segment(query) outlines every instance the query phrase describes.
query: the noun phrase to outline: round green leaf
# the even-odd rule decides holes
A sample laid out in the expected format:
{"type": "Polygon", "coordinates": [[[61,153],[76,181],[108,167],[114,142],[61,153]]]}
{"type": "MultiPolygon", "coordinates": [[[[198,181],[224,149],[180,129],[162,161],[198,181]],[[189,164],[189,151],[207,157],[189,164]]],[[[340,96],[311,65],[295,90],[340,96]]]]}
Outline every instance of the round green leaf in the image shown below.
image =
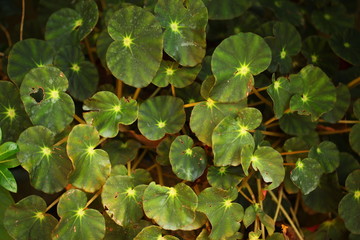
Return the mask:
{"type": "Polygon", "coordinates": [[[350,92],[347,86],[341,83],[340,83],[338,87],[336,89],[336,101],[333,109],[323,115],[324,120],[331,123],[335,123],[343,118],[350,104],[351,97],[350,92]]]}
{"type": "Polygon", "coordinates": [[[52,47],[45,41],[37,39],[28,39],[15,43],[10,52],[8,58],[8,64],[7,71],[10,78],[15,83],[20,86],[22,82],[24,77],[31,69],[47,65],[51,65],[53,61],[54,53],[55,53],[52,47]]]}
{"type": "Polygon", "coordinates": [[[145,185],[139,185],[135,187],[134,182],[132,177],[128,176],[122,176],[119,175],[115,176],[111,176],[106,182],[103,188],[101,196],[104,207],[111,218],[118,224],[122,226],[126,226],[138,221],[142,218],[143,214],[142,207],[142,199],[143,193],[146,187],[145,185]]]}
{"type": "Polygon", "coordinates": [[[358,98],[353,104],[353,112],[356,118],[359,119],[360,119],[360,98],[358,98]]]}
{"type": "Polygon", "coordinates": [[[201,65],[200,64],[194,67],[190,68],[183,67],[179,67],[178,63],[170,61],[162,61],[159,70],[158,70],[156,75],[152,81],[153,84],[159,87],[166,87],[169,83],[178,88],[182,88],[187,86],[194,82],[195,79],[201,69],[201,65]]]}
{"type": "Polygon", "coordinates": [[[54,63],[65,75],[69,81],[69,85],[68,92],[75,98],[82,101],[88,98],[95,93],[98,84],[99,78],[97,70],[95,65],[88,61],[85,61],[85,58],[80,48],[76,46],[70,45],[71,46],[64,47],[60,49],[55,58],[54,63]]]}
{"type": "Polygon", "coordinates": [[[145,101],[140,105],[139,110],[138,123],[138,127],[141,133],[147,138],[151,140],[158,140],[162,138],[166,133],[173,134],[179,131],[183,126],[185,122],[185,112],[183,106],[184,104],[182,100],[178,98],[170,96],[157,96],[159,97],[150,98],[145,101]]]}
{"type": "Polygon", "coordinates": [[[170,161],[172,168],[173,172],[180,178],[189,181],[194,181],[202,175],[207,165],[207,156],[204,149],[200,147],[193,147],[194,143],[191,137],[185,135],[181,135],[183,136],[179,136],[172,142],[169,155],[170,161]]]}
{"type": "Polygon", "coordinates": [[[240,204],[232,202],[237,198],[238,194],[236,187],[228,191],[212,187],[210,187],[202,191],[199,196],[199,202],[198,211],[204,212],[209,219],[212,226],[211,234],[210,235],[210,239],[224,239],[233,235],[239,230],[240,226],[240,222],[243,218],[244,214],[244,209],[240,204]]]}
{"type": "Polygon", "coordinates": [[[316,189],[319,184],[321,175],[325,172],[324,171],[322,167],[316,159],[310,158],[306,158],[302,160],[300,159],[296,162],[296,166],[291,172],[291,176],[290,174],[291,179],[295,185],[301,189],[304,195],[308,194],[312,191],[316,189]]]}
{"type": "Polygon", "coordinates": [[[207,10],[204,4],[201,0],[190,0],[184,3],[182,0],[158,0],[154,11],[163,28],[165,28],[164,37],[164,51],[177,62],[184,66],[194,66],[202,62],[205,55],[206,41],[206,33],[205,33],[208,17],[207,10]]]}
{"type": "Polygon", "coordinates": [[[143,205],[144,211],[147,217],[154,219],[156,223],[160,225],[162,228],[170,230],[175,230],[179,229],[193,223],[195,216],[195,211],[198,204],[198,200],[197,196],[190,187],[183,183],[178,184],[173,187],[166,187],[158,185],[153,182],[145,189],[143,201],[143,205]]]}
{"type": "Polygon", "coordinates": [[[355,170],[360,169],[360,164],[356,158],[351,154],[346,152],[340,152],[340,164],[336,171],[339,179],[339,183],[344,186],[345,184],[346,179],[350,173],[354,171],[355,170]]]}
{"type": "Polygon", "coordinates": [[[211,62],[212,70],[216,80],[216,82],[210,94],[211,98],[217,101],[224,102],[236,102],[246,97],[254,84],[254,81],[252,75],[256,75],[267,69],[271,61],[271,50],[263,38],[253,33],[240,33],[224,40],[218,45],[214,51],[211,62]]]}
{"type": "Polygon", "coordinates": [[[310,150],[309,155],[309,157],[315,159],[319,162],[323,169],[325,173],[329,173],[334,171],[339,165],[340,161],[339,154],[337,147],[334,143],[327,141],[322,141],[317,147],[313,146],[310,150]]]}
{"type": "Polygon", "coordinates": [[[98,21],[99,13],[96,3],[92,0],[79,0],[75,5],[75,10],[70,8],[63,8],[53,13],[49,18],[46,24],[45,39],[55,44],[57,47],[78,42],[86,37],[93,29],[98,21]]]}
{"type": "MultiPolygon", "coordinates": [[[[132,183],[136,186],[143,184],[149,184],[152,180],[152,178],[149,171],[144,170],[146,169],[137,168],[136,170],[131,172],[130,175],[130,176],[132,179],[132,183]]],[[[113,176],[128,176],[128,169],[123,165],[117,165],[111,169],[111,173],[110,177],[113,176]]]]}
{"type": "Polygon", "coordinates": [[[246,106],[246,101],[242,101],[237,103],[221,103],[215,102],[211,99],[208,99],[207,102],[201,103],[196,105],[193,109],[191,113],[190,122],[190,128],[196,135],[199,139],[201,141],[207,145],[212,146],[212,134],[214,129],[220,122],[226,116],[236,116],[237,112],[246,106]]]}
{"type": "Polygon", "coordinates": [[[336,99],[336,89],[329,78],[320,68],[309,65],[301,70],[299,74],[295,75],[290,75],[290,83],[295,91],[295,95],[291,97],[290,104],[290,109],[293,111],[298,111],[299,114],[307,115],[311,115],[312,121],[316,120],[323,114],[331,110],[334,106],[336,99]]]}
{"type": "Polygon", "coordinates": [[[87,197],[85,193],[79,190],[75,189],[71,189],[62,195],[58,204],[57,211],[60,217],[60,221],[54,230],[52,235],[53,239],[59,239],[63,240],[72,239],[91,239],[98,240],[103,239],[105,232],[105,222],[104,218],[98,210],[86,208],[87,197]]]}
{"type": "Polygon", "coordinates": [[[275,79],[272,84],[267,88],[267,92],[273,101],[274,105],[273,107],[274,109],[275,117],[277,118],[281,118],[288,107],[291,95],[290,90],[289,91],[290,84],[287,78],[283,77],[279,77],[276,81],[275,79]]]}
{"type": "Polygon", "coordinates": [[[157,153],[156,160],[160,165],[166,166],[170,165],[170,161],[169,157],[170,149],[171,145],[175,138],[174,136],[168,135],[157,145],[156,152],[157,153]]]}
{"type": "Polygon", "coordinates": [[[349,135],[349,140],[351,148],[358,154],[360,155],[360,123],[356,124],[351,128],[351,131],[349,135]]]}
{"type": "Polygon", "coordinates": [[[101,136],[109,138],[115,137],[118,133],[119,129],[119,124],[129,125],[133,123],[137,118],[138,112],[138,108],[136,100],[123,98],[119,100],[115,94],[111,92],[105,91],[100,91],[90,98],[84,101],[83,109],[89,111],[83,115],[87,123],[95,126],[101,136]]]}
{"type": "Polygon", "coordinates": [[[24,78],[20,91],[21,99],[25,105],[25,109],[34,125],[41,125],[46,127],[56,133],[63,131],[73,120],[73,116],[75,112],[74,102],[71,97],[67,94],[65,92],[68,86],[68,81],[64,74],[58,69],[54,67],[40,67],[31,70],[24,78]]]}
{"type": "Polygon", "coordinates": [[[50,240],[52,231],[55,227],[58,221],[51,215],[45,213],[46,206],[46,202],[39,196],[32,195],[23,199],[17,203],[10,206],[5,213],[4,218],[4,225],[9,234],[15,239],[19,240],[42,239],[46,240],[48,239],[50,240]]]}
{"type": "Polygon", "coordinates": [[[228,19],[232,19],[239,16],[247,10],[252,5],[252,1],[246,0],[225,0],[219,1],[209,0],[205,0],[203,1],[207,8],[209,13],[209,19],[222,19],[220,20],[228,19]]]}
{"type": "Polygon", "coordinates": [[[280,118],[279,123],[281,129],[286,133],[292,135],[296,135],[300,136],[307,135],[313,132],[316,127],[317,123],[316,122],[312,122],[310,116],[300,115],[296,113],[286,113],[280,118]]]}
{"type": "Polygon", "coordinates": [[[64,146],[54,146],[55,142],[55,133],[48,129],[42,126],[35,126],[29,128],[22,132],[17,142],[20,151],[18,152],[17,156],[23,168],[29,172],[31,184],[37,189],[47,193],[52,193],[61,191],[68,183],[68,176],[72,170],[72,164],[66,154],[64,146]]]}
{"type": "Polygon", "coordinates": [[[158,239],[165,240],[178,240],[178,238],[173,236],[167,235],[163,235],[162,232],[163,232],[161,228],[157,226],[152,226],[154,225],[146,227],[133,239],[136,240],[160,240],[158,239]]]}
{"type": "Polygon", "coordinates": [[[111,165],[108,154],[103,149],[94,149],[99,142],[99,134],[93,126],[83,124],[79,124],[73,128],[69,135],[66,148],[68,155],[72,161],[75,168],[70,177],[70,182],[75,186],[83,189],[88,192],[93,192],[100,188],[103,185],[110,174],[111,169],[111,165]]]}
{"type": "Polygon", "coordinates": [[[254,138],[252,136],[248,131],[254,129],[259,126],[262,120],[262,116],[259,110],[252,108],[245,108],[238,111],[237,117],[230,116],[226,117],[215,127],[212,135],[212,139],[214,156],[214,162],[215,166],[221,166],[232,165],[236,166],[241,163],[240,154],[243,146],[248,145],[255,146],[254,138]]]}
{"type": "Polygon", "coordinates": [[[159,68],[162,57],[163,38],[160,24],[151,13],[139,7],[133,6],[123,8],[113,14],[112,18],[109,20],[108,29],[109,34],[115,41],[111,43],[107,51],[106,56],[107,65],[112,73],[116,78],[121,79],[125,83],[131,86],[139,88],[149,85],[159,68]]]}
{"type": "Polygon", "coordinates": [[[360,65],[360,58],[359,54],[357,54],[360,50],[360,34],[357,30],[353,29],[345,29],[338,33],[333,35],[329,41],[329,44],[332,49],[335,53],[335,54],[354,65],[360,65]]]}
{"type": "Polygon", "coordinates": [[[31,125],[30,119],[28,117],[24,109],[23,103],[21,101],[19,91],[11,82],[7,81],[0,81],[0,123],[2,131],[2,137],[3,141],[16,141],[20,133],[24,130],[31,125]]]}
{"type": "Polygon", "coordinates": [[[124,142],[116,140],[107,141],[103,146],[102,149],[104,150],[108,153],[112,167],[113,166],[121,164],[125,164],[128,162],[133,160],[136,156],[141,145],[140,143],[132,139],[127,140],[129,141],[124,142]]]}
{"type": "Polygon", "coordinates": [[[360,222],[358,221],[360,216],[360,187],[359,189],[360,183],[360,170],[355,170],[350,174],[346,180],[346,186],[349,191],[349,193],[345,195],[342,199],[339,204],[339,214],[344,221],[346,227],[351,233],[356,234],[360,234],[360,222]]]}
{"type": "Polygon", "coordinates": [[[99,58],[103,66],[107,68],[106,57],[106,53],[109,46],[114,40],[112,39],[108,33],[107,29],[104,29],[99,35],[97,39],[96,46],[96,51],[99,58]]]}
{"type": "Polygon", "coordinates": [[[231,167],[227,166],[223,167],[218,167],[212,166],[208,168],[207,178],[210,185],[217,188],[228,189],[232,187],[236,187],[241,181],[244,177],[244,175],[241,167],[231,167]]]}
{"type": "Polygon", "coordinates": [[[5,228],[3,223],[4,219],[4,216],[5,212],[10,205],[14,203],[14,201],[12,197],[8,191],[3,188],[0,187],[0,237],[1,235],[4,240],[11,240],[13,239],[9,234],[5,228]]]}
{"type": "Polygon", "coordinates": [[[289,73],[292,68],[292,61],[291,57],[299,53],[301,46],[301,39],[300,35],[294,26],[288,23],[284,22],[276,22],[273,27],[273,31],[274,37],[270,37],[264,38],[269,45],[272,51],[272,61],[268,69],[271,72],[276,72],[279,66],[279,72],[284,74],[285,73],[289,73]]]}

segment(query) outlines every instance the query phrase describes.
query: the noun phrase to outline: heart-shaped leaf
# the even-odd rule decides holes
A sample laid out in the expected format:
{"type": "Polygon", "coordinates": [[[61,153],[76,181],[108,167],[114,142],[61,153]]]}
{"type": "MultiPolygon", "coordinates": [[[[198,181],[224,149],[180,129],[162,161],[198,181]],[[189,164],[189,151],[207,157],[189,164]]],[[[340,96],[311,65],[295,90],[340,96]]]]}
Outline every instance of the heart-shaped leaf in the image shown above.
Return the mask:
{"type": "Polygon", "coordinates": [[[190,187],[183,183],[179,183],[173,187],[166,187],[157,185],[153,182],[145,189],[143,201],[143,205],[144,211],[147,217],[151,218],[164,229],[173,230],[180,229],[194,222],[195,216],[195,211],[198,204],[198,200],[197,196],[190,187]]]}
{"type": "Polygon", "coordinates": [[[138,127],[141,133],[147,138],[151,140],[158,140],[162,138],[166,133],[173,134],[179,131],[183,126],[185,122],[185,112],[183,106],[184,104],[182,100],[178,98],[170,96],[157,96],[159,97],[150,98],[145,101],[140,105],[139,110],[138,123],[138,127]]]}
{"type": "Polygon", "coordinates": [[[149,85],[159,68],[162,57],[163,38],[160,24],[150,12],[135,6],[128,6],[130,7],[123,8],[114,13],[109,21],[108,28],[109,35],[115,40],[109,47],[106,54],[106,61],[110,70],[115,77],[122,80],[128,85],[139,88],[149,85]]]}
{"type": "Polygon", "coordinates": [[[57,208],[57,212],[60,217],[60,221],[54,230],[52,234],[52,239],[59,239],[63,240],[70,239],[90,239],[99,240],[104,238],[105,232],[105,222],[104,218],[98,210],[86,208],[87,198],[85,193],[80,190],[76,189],[71,189],[62,195],[58,204],[57,208]]]}
{"type": "Polygon", "coordinates": [[[216,80],[215,84],[210,94],[210,96],[213,100],[223,102],[237,102],[246,97],[254,84],[253,75],[256,75],[267,69],[271,61],[271,50],[263,38],[253,33],[240,33],[224,40],[218,45],[214,51],[211,62],[212,70],[216,80]]]}
{"type": "Polygon", "coordinates": [[[229,116],[224,118],[215,128],[212,135],[212,139],[214,156],[214,162],[215,166],[224,166],[231,165],[236,166],[240,164],[241,162],[240,154],[243,146],[248,145],[255,146],[254,137],[247,131],[253,129],[259,126],[262,120],[261,112],[257,109],[253,108],[244,108],[238,111],[237,117],[229,116]]]}
{"type": "Polygon", "coordinates": [[[133,123],[137,118],[138,112],[138,108],[136,100],[123,98],[119,100],[115,94],[111,92],[105,91],[100,91],[90,98],[84,101],[83,109],[91,112],[84,113],[84,117],[87,123],[95,126],[101,136],[110,138],[114,137],[118,134],[119,128],[119,124],[129,125],[133,123]]]}
{"type": "Polygon", "coordinates": [[[360,170],[355,170],[347,177],[346,182],[346,188],[348,189],[349,193],[345,195],[342,199],[339,204],[339,214],[344,221],[346,227],[351,233],[356,234],[360,234],[360,224],[359,220],[360,206],[360,192],[359,188],[360,184],[360,170]]]}
{"type": "Polygon", "coordinates": [[[95,93],[98,84],[99,78],[97,70],[95,65],[88,61],[86,61],[84,56],[79,47],[75,45],[70,45],[60,49],[55,57],[54,63],[65,75],[69,81],[69,86],[68,91],[70,95],[79,100],[82,101],[88,98],[95,93]]]}
{"type": "Polygon", "coordinates": [[[209,146],[213,145],[212,144],[212,134],[214,129],[223,118],[227,116],[236,116],[237,112],[246,106],[246,101],[241,101],[237,103],[221,103],[215,102],[209,98],[206,102],[198,104],[194,107],[191,113],[190,122],[190,128],[202,142],[209,146]]]}
{"type": "Polygon", "coordinates": [[[291,176],[290,174],[291,179],[295,185],[301,189],[304,195],[308,194],[312,191],[316,189],[320,182],[320,178],[321,176],[324,172],[324,170],[317,160],[312,158],[306,158],[302,160],[300,159],[296,162],[296,166],[291,172],[291,176]]]}
{"type": "Polygon", "coordinates": [[[239,16],[247,10],[252,4],[252,2],[248,0],[225,0],[219,1],[207,0],[203,0],[203,1],[207,8],[209,13],[209,19],[217,19],[221,20],[228,19],[232,19],[239,16]]]}
{"type": "Polygon", "coordinates": [[[16,83],[17,86],[20,86],[25,76],[31,69],[43,66],[52,64],[55,53],[51,45],[47,42],[42,40],[34,39],[28,39],[15,43],[10,52],[8,58],[8,69],[7,67],[8,74],[11,80],[16,83]]]}
{"type": "Polygon", "coordinates": [[[55,217],[49,214],[45,213],[46,203],[40,196],[31,195],[10,206],[5,213],[4,218],[4,225],[9,234],[15,239],[23,240],[38,239],[51,239],[51,235],[52,231],[55,227],[58,222],[55,217]]]}
{"type": "Polygon", "coordinates": [[[228,191],[212,187],[210,187],[202,191],[199,196],[199,202],[198,211],[204,212],[209,219],[212,226],[211,234],[210,235],[210,239],[224,239],[233,235],[239,230],[240,226],[240,222],[243,218],[244,214],[244,209],[240,204],[232,202],[237,198],[238,194],[236,188],[232,188],[232,189],[228,191]]]}
{"type": "Polygon", "coordinates": [[[212,166],[208,168],[207,178],[208,180],[210,185],[217,188],[228,189],[232,187],[236,187],[241,181],[244,177],[245,176],[243,172],[241,167],[231,167],[227,166],[219,167],[212,166]]]}
{"type": "Polygon", "coordinates": [[[135,240],[160,240],[158,239],[165,240],[178,240],[178,238],[170,235],[163,235],[163,231],[160,227],[156,226],[147,226],[149,227],[145,227],[134,239],[135,240]]]}
{"type": "Polygon", "coordinates": [[[317,160],[320,164],[324,170],[325,173],[329,173],[334,171],[339,165],[340,161],[339,156],[339,152],[336,145],[334,143],[327,141],[322,141],[317,147],[313,146],[310,150],[309,155],[309,157],[317,160]]]}
{"type": "Polygon", "coordinates": [[[133,178],[129,176],[123,176],[117,175],[115,176],[111,176],[106,182],[103,188],[101,196],[104,207],[111,218],[118,224],[122,226],[126,226],[138,221],[142,218],[143,214],[142,207],[142,201],[143,193],[147,185],[141,185],[135,186],[133,178]]]}
{"type": "Polygon", "coordinates": [[[205,55],[206,41],[205,37],[206,35],[205,31],[206,29],[208,15],[207,10],[204,4],[201,0],[191,0],[184,2],[181,0],[158,0],[154,11],[163,28],[165,28],[164,37],[164,49],[166,53],[183,66],[194,66],[202,62],[205,55]]]}
{"type": "Polygon", "coordinates": [[[299,114],[307,115],[311,115],[312,121],[316,120],[323,114],[331,110],[334,106],[336,99],[336,89],[329,78],[320,68],[309,65],[301,70],[298,74],[294,75],[290,75],[290,81],[291,87],[295,94],[290,101],[290,109],[293,111],[298,111],[299,114]]]}
{"type": "Polygon", "coordinates": [[[189,181],[194,181],[202,175],[207,165],[207,156],[204,149],[200,147],[193,147],[194,143],[191,137],[185,135],[181,135],[183,136],[179,136],[172,142],[169,155],[170,161],[172,168],[173,172],[180,178],[189,181]]]}
{"type": "Polygon", "coordinates": [[[132,139],[127,140],[129,141],[124,142],[116,140],[108,141],[103,145],[102,149],[104,149],[109,155],[110,160],[111,162],[112,167],[113,166],[121,164],[125,164],[128,162],[133,160],[136,156],[141,145],[140,143],[132,139]]]}
{"type": "Polygon", "coordinates": [[[42,126],[35,126],[29,128],[22,132],[17,142],[20,151],[18,152],[17,156],[23,168],[29,172],[31,184],[37,189],[47,193],[52,193],[61,191],[68,183],[68,176],[72,170],[72,164],[66,154],[64,146],[54,146],[55,142],[55,133],[48,129],[42,126]]]}
{"type": "Polygon", "coordinates": [[[20,88],[21,99],[25,105],[25,109],[34,125],[41,125],[46,127],[56,133],[63,131],[73,120],[73,116],[75,112],[74,102],[71,97],[67,94],[65,92],[68,86],[68,81],[64,74],[58,68],[52,67],[40,67],[31,70],[30,72],[25,75],[23,82],[20,88]]]}
{"type": "Polygon", "coordinates": [[[70,133],[68,139],[66,149],[69,157],[73,163],[74,167],[74,170],[71,175],[70,182],[75,186],[89,192],[93,192],[100,188],[103,185],[110,174],[111,169],[111,165],[108,154],[103,149],[95,149],[99,142],[99,134],[93,126],[83,124],[79,124],[74,127],[70,133]]]}

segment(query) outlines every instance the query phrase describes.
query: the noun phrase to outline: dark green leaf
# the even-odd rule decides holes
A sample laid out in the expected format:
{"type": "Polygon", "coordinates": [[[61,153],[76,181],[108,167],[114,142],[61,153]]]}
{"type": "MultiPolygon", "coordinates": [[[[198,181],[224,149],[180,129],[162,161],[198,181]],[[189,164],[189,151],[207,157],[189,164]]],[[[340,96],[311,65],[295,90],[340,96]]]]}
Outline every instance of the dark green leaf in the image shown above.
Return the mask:
{"type": "Polygon", "coordinates": [[[210,185],[214,187],[225,189],[229,189],[232,187],[236,187],[241,181],[244,177],[244,174],[241,167],[232,167],[226,166],[220,167],[210,166],[208,169],[207,178],[210,185]]]}
{"type": "Polygon", "coordinates": [[[331,123],[335,123],[343,118],[350,104],[351,97],[350,92],[347,86],[340,83],[338,87],[336,89],[336,101],[333,109],[323,115],[324,120],[331,123]]]}
{"type": "Polygon", "coordinates": [[[329,173],[334,171],[339,165],[340,160],[339,157],[339,152],[336,145],[334,143],[327,141],[322,141],[317,147],[313,146],[310,150],[309,155],[309,157],[317,160],[320,164],[324,170],[325,173],[329,173]]]}
{"type": "Polygon", "coordinates": [[[274,109],[275,117],[277,118],[281,118],[288,107],[291,95],[289,91],[290,84],[286,77],[279,77],[277,80],[273,81],[273,83],[267,88],[267,92],[273,101],[274,105],[274,109]]]}
{"type": "Polygon", "coordinates": [[[109,155],[110,161],[112,166],[118,165],[121,164],[125,164],[128,162],[133,160],[136,156],[141,145],[140,143],[132,139],[130,139],[125,142],[120,141],[116,140],[107,141],[103,146],[102,149],[104,149],[109,155]]]}
{"type": "Polygon", "coordinates": [[[167,240],[179,240],[176,237],[168,235],[164,235],[162,234],[162,230],[160,227],[151,225],[153,226],[150,226],[146,227],[133,239],[136,240],[160,240],[158,239],[167,240]]]}
{"type": "Polygon", "coordinates": [[[204,4],[205,4],[208,10],[209,14],[209,19],[220,19],[222,20],[227,19],[231,19],[239,16],[245,12],[252,5],[252,1],[246,0],[224,0],[220,1],[208,0],[204,0],[204,4]]]}

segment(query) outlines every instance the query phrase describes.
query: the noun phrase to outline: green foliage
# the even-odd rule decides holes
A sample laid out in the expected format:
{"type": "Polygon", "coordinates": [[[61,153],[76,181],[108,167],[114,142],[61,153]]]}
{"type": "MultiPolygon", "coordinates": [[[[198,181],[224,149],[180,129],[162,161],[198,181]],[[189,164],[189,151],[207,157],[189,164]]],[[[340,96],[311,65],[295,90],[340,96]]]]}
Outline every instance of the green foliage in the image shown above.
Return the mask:
{"type": "Polygon", "coordinates": [[[0,211],[0,240],[23,239],[92,239],[157,240],[196,239],[201,240],[276,239],[357,239],[359,235],[360,189],[360,97],[358,89],[360,85],[360,32],[355,22],[359,1],[320,0],[316,1],[267,0],[100,0],[30,1],[26,2],[24,22],[20,21],[22,9],[11,1],[4,1],[0,10],[0,211]],[[314,230],[306,227],[319,226],[314,230]]]}

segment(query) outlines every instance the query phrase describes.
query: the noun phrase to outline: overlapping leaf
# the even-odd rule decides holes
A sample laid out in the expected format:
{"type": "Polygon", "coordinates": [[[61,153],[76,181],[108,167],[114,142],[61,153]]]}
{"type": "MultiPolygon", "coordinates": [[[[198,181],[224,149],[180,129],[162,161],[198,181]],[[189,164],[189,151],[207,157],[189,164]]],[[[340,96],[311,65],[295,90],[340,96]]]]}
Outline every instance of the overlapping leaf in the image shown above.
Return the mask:
{"type": "Polygon", "coordinates": [[[290,88],[290,84],[286,77],[279,77],[278,79],[273,81],[273,82],[267,89],[267,91],[269,95],[273,101],[274,105],[273,106],[276,119],[277,118],[281,118],[283,115],[289,104],[289,102],[291,97],[290,88]]]}
{"type": "Polygon", "coordinates": [[[244,0],[226,0],[218,1],[208,0],[204,0],[204,4],[205,4],[208,10],[209,14],[209,19],[217,19],[222,20],[227,19],[231,19],[239,16],[247,10],[252,4],[252,2],[248,0],[242,1],[244,0]]]}
{"type": "Polygon", "coordinates": [[[340,83],[338,87],[336,89],[336,101],[333,109],[323,115],[324,120],[331,123],[335,123],[343,118],[350,104],[351,98],[350,92],[348,87],[345,85],[340,83]]]}
{"type": "Polygon", "coordinates": [[[140,143],[132,139],[130,139],[125,142],[124,142],[117,140],[108,141],[103,145],[102,149],[103,149],[108,153],[111,163],[112,167],[113,166],[121,164],[125,164],[135,158],[141,145],[140,143]]]}
{"type": "Polygon", "coordinates": [[[359,54],[357,54],[360,50],[360,34],[357,30],[350,28],[337,33],[333,35],[329,41],[330,46],[335,53],[335,54],[354,65],[360,65],[360,58],[359,54]]]}
{"type": "MultiPolygon", "coordinates": [[[[0,186],[1,186],[8,190],[13,192],[17,192],[17,184],[15,179],[11,172],[7,169],[9,168],[13,168],[21,164],[19,162],[16,158],[16,154],[19,150],[19,149],[16,143],[12,142],[6,142],[1,145],[0,146],[0,186]]],[[[0,130],[0,143],[1,141],[1,128],[0,130]]]]}
{"type": "Polygon", "coordinates": [[[134,239],[135,240],[156,240],[160,239],[165,240],[178,240],[178,238],[170,235],[165,235],[164,236],[163,231],[160,227],[156,226],[147,226],[149,227],[145,227],[134,239]]]}
{"type": "Polygon", "coordinates": [[[315,159],[319,162],[323,169],[325,173],[329,173],[334,171],[339,165],[340,160],[339,157],[339,152],[336,145],[332,142],[328,141],[322,141],[317,147],[313,146],[310,150],[309,155],[309,157],[315,159]]]}
{"type": "Polygon", "coordinates": [[[14,204],[14,201],[12,197],[8,191],[1,187],[0,188],[0,237],[1,235],[4,240],[11,240],[13,239],[9,234],[5,228],[4,225],[4,216],[5,212],[10,205],[14,204]]]}
{"type": "Polygon", "coordinates": [[[228,189],[232,188],[230,187],[235,187],[240,183],[244,176],[242,169],[240,166],[236,167],[231,167],[227,166],[219,167],[212,166],[208,168],[207,178],[210,185],[217,188],[228,189]]]}

